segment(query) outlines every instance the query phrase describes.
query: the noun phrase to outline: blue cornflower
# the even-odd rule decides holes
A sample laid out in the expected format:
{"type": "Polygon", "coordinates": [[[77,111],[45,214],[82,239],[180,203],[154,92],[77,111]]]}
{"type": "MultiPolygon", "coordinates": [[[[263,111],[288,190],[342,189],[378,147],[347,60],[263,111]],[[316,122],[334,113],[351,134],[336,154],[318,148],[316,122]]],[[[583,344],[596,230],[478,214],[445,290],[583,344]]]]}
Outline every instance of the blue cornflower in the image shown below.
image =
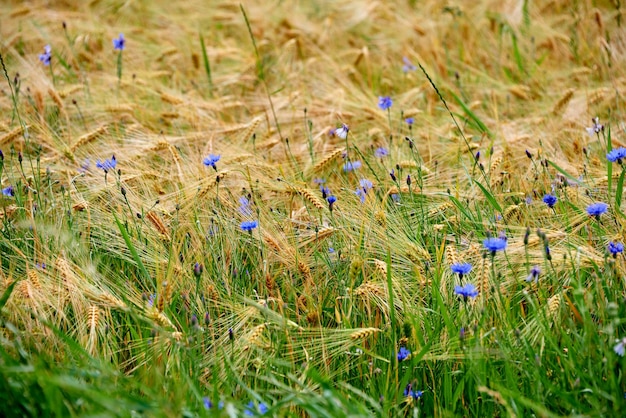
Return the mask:
{"type": "Polygon", "coordinates": [[[387,110],[391,107],[393,103],[392,99],[388,96],[379,96],[378,107],[382,110],[387,110]]]}
{"type": "Polygon", "coordinates": [[[213,406],[213,404],[208,397],[204,397],[203,400],[203,404],[205,409],[211,409],[213,406]]]}
{"type": "Polygon", "coordinates": [[[252,416],[257,415],[257,412],[254,410],[258,410],[258,414],[263,415],[268,411],[268,407],[263,403],[259,403],[258,408],[259,409],[257,409],[252,401],[250,401],[247,405],[246,410],[245,408],[244,414],[247,416],[252,416]]]}
{"type": "Polygon", "coordinates": [[[369,190],[373,188],[373,185],[371,181],[367,179],[361,179],[359,182],[359,183],[361,187],[365,191],[369,190]]]}
{"type": "Polygon", "coordinates": [[[587,128],[586,129],[589,135],[589,136],[593,136],[594,134],[598,134],[604,130],[604,125],[600,124],[599,121],[599,117],[595,116],[597,117],[592,118],[592,126],[587,128]]]}
{"type": "Polygon", "coordinates": [[[542,199],[545,204],[550,208],[553,208],[557,201],[558,200],[556,196],[550,194],[546,194],[542,199]]]}
{"type": "Polygon", "coordinates": [[[408,383],[403,393],[405,397],[409,397],[413,399],[414,400],[419,400],[423,395],[423,391],[419,390],[416,391],[412,389],[412,384],[408,383]]]}
{"type": "Polygon", "coordinates": [[[403,57],[403,62],[404,64],[402,68],[403,72],[407,73],[407,72],[416,70],[416,66],[411,63],[407,57],[403,57]]]}
{"type": "Polygon", "coordinates": [[[243,221],[240,226],[243,231],[251,232],[253,229],[257,228],[258,224],[258,222],[256,221],[243,221]]]}
{"type": "Polygon", "coordinates": [[[400,362],[404,361],[406,359],[410,356],[411,352],[411,351],[404,347],[400,347],[400,348],[397,354],[397,360],[400,362]]]}
{"type": "Polygon", "coordinates": [[[117,162],[115,155],[112,155],[111,159],[107,159],[102,162],[99,160],[97,160],[96,165],[96,167],[101,169],[105,171],[106,174],[109,170],[113,170],[116,166],[117,162]]]}
{"type": "Polygon", "coordinates": [[[405,119],[405,123],[410,126],[413,125],[414,121],[414,118],[413,117],[409,117],[405,119]]]}
{"type": "Polygon", "coordinates": [[[606,157],[609,162],[616,162],[620,165],[622,163],[622,159],[626,158],[626,148],[622,147],[619,148],[611,150],[607,155],[606,153],[606,157]]]}
{"type": "Polygon", "coordinates": [[[14,195],[14,190],[13,186],[9,186],[7,187],[2,189],[2,194],[5,196],[9,197],[13,197],[14,195]]]}
{"type": "Polygon", "coordinates": [[[374,152],[375,157],[380,158],[382,158],[388,155],[389,153],[387,149],[383,147],[378,147],[374,152]]]}
{"type": "Polygon", "coordinates": [[[44,48],[44,53],[39,55],[39,59],[45,66],[49,66],[51,61],[51,46],[47,44],[44,48]]]}
{"type": "Polygon", "coordinates": [[[616,258],[617,254],[622,253],[624,250],[624,245],[620,242],[609,242],[608,247],[608,251],[616,258]]]}
{"type": "Polygon", "coordinates": [[[602,202],[597,202],[599,203],[594,203],[589,205],[586,210],[588,214],[588,215],[597,217],[598,218],[607,211],[608,206],[607,204],[602,202]]]}
{"type": "Polygon", "coordinates": [[[455,263],[451,265],[451,271],[454,273],[458,274],[462,279],[462,276],[468,274],[472,269],[472,265],[469,263],[455,263]]]}
{"type": "Polygon", "coordinates": [[[314,178],[313,182],[315,183],[313,184],[317,184],[320,185],[326,183],[326,180],[322,178],[314,178]]]}
{"type": "Polygon", "coordinates": [[[243,196],[239,198],[239,202],[240,204],[239,209],[238,209],[241,214],[245,216],[250,216],[252,213],[250,206],[250,202],[248,198],[244,196],[243,196]]]}
{"type": "Polygon", "coordinates": [[[465,301],[469,298],[475,298],[478,294],[479,293],[474,284],[468,283],[466,285],[462,286],[455,286],[455,294],[462,296],[465,301]]]}
{"type": "Polygon", "coordinates": [[[357,188],[355,192],[356,195],[359,196],[361,203],[363,203],[365,202],[366,194],[367,193],[365,189],[361,188],[357,188]]]}
{"type": "Polygon", "coordinates": [[[123,33],[119,33],[119,38],[115,39],[113,39],[113,45],[115,50],[119,50],[121,51],[125,49],[125,39],[123,33]]]}
{"type": "Polygon", "coordinates": [[[349,129],[348,125],[344,124],[341,124],[343,125],[339,128],[335,129],[334,134],[335,135],[340,138],[342,139],[346,139],[349,131],[349,129]]]}
{"type": "Polygon", "coordinates": [[[344,164],[343,169],[344,172],[348,172],[356,170],[360,168],[362,164],[361,161],[355,161],[351,162],[349,161],[344,164]]]}
{"type": "Polygon", "coordinates": [[[320,185],[320,190],[324,199],[326,199],[331,193],[329,188],[322,185],[320,185]]]}
{"type": "Polygon", "coordinates": [[[507,246],[507,240],[503,238],[495,238],[491,237],[486,239],[483,242],[484,247],[494,255],[495,255],[495,252],[504,250],[507,246]]]}
{"type": "Polygon", "coordinates": [[[337,199],[334,195],[331,195],[326,198],[326,199],[329,205],[329,209],[332,213],[333,206],[337,199]]]}
{"type": "Polygon", "coordinates": [[[614,347],[614,352],[620,356],[623,357],[626,352],[626,338],[622,338],[621,340],[616,340],[617,344],[614,347]]]}
{"type": "Polygon", "coordinates": [[[541,269],[538,267],[540,266],[535,266],[530,270],[530,274],[527,276],[526,281],[529,282],[533,281],[533,279],[536,283],[538,280],[538,278],[541,272],[541,269]]]}
{"type": "Polygon", "coordinates": [[[203,164],[207,166],[211,166],[215,170],[217,171],[216,164],[220,159],[222,155],[219,155],[209,154],[209,156],[203,159],[203,164]]]}

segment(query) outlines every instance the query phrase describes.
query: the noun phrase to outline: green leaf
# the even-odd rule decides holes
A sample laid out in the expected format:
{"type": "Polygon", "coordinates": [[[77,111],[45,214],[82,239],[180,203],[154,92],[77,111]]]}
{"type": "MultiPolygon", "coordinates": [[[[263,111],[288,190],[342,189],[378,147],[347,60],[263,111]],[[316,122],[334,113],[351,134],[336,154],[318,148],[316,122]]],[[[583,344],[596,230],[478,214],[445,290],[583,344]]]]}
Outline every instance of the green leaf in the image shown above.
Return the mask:
{"type": "Polygon", "coordinates": [[[453,92],[450,93],[461,107],[465,113],[480,129],[482,131],[486,133],[491,137],[492,135],[491,131],[487,127],[473,111],[453,92]]]}
{"type": "Polygon", "coordinates": [[[115,214],[113,214],[116,223],[133,258],[137,264],[140,271],[144,277],[147,281],[147,282],[143,284],[150,284],[154,286],[152,279],[141,260],[134,246],[131,241],[130,237],[125,227],[119,220],[115,214]]]}
{"type": "Polygon", "coordinates": [[[4,307],[11,295],[14,288],[17,284],[20,281],[13,281],[6,289],[0,299],[0,310],[4,307]]]}
{"type": "Polygon", "coordinates": [[[199,36],[202,52],[204,68],[208,78],[210,92],[212,92],[213,88],[212,78],[210,64],[205,44],[201,33],[199,36]]]}
{"type": "Polygon", "coordinates": [[[502,209],[501,207],[494,197],[481,183],[474,179],[475,180],[473,180],[476,184],[482,191],[486,198],[489,202],[498,212],[502,213],[502,209]]]}
{"type": "Polygon", "coordinates": [[[616,209],[619,213],[623,213],[621,211],[621,205],[623,190],[624,176],[625,178],[626,169],[622,169],[622,170],[618,179],[617,184],[615,198],[615,205],[616,209]]]}

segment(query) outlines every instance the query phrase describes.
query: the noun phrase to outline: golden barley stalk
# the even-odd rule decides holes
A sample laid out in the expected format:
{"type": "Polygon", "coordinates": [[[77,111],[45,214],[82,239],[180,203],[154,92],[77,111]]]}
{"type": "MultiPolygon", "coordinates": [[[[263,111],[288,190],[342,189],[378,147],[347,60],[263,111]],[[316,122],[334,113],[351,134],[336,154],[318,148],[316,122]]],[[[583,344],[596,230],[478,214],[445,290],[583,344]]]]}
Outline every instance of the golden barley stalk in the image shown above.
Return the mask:
{"type": "Polygon", "coordinates": [[[350,334],[350,338],[353,340],[357,340],[366,338],[377,333],[381,331],[380,329],[376,328],[363,328],[355,331],[350,334]]]}
{"type": "Polygon", "coordinates": [[[451,245],[447,245],[445,249],[445,256],[446,262],[448,266],[452,266],[454,264],[458,263],[458,255],[456,249],[451,245]]]}
{"type": "Polygon", "coordinates": [[[490,167],[489,173],[493,173],[500,165],[502,162],[502,157],[500,156],[494,159],[491,164],[490,167]]]}
{"type": "Polygon", "coordinates": [[[240,141],[246,141],[250,138],[261,122],[261,118],[258,117],[253,119],[247,127],[242,132],[239,136],[240,141]]]}
{"type": "Polygon", "coordinates": [[[36,289],[41,289],[41,285],[38,274],[36,270],[30,269],[27,271],[27,275],[29,280],[36,289]]]}
{"type": "Polygon", "coordinates": [[[257,345],[259,339],[265,330],[267,325],[263,323],[253,328],[248,339],[249,343],[252,344],[257,345]]]}
{"type": "Polygon", "coordinates": [[[64,113],[64,106],[63,102],[61,98],[55,90],[51,88],[48,89],[48,94],[57,106],[60,111],[64,113]]]}
{"type": "Polygon", "coordinates": [[[55,266],[61,277],[65,286],[69,288],[73,283],[74,276],[72,272],[71,268],[69,264],[63,257],[59,256],[55,262],[55,266]]]}
{"type": "Polygon", "coordinates": [[[554,295],[548,299],[548,315],[554,318],[557,314],[560,307],[562,296],[561,294],[556,294],[554,295]]]}
{"type": "Polygon", "coordinates": [[[373,260],[376,271],[378,272],[384,277],[388,276],[387,275],[387,263],[381,260],[377,259],[373,260]]]}
{"type": "Polygon", "coordinates": [[[77,91],[83,88],[83,86],[79,85],[75,85],[65,88],[65,89],[58,92],[59,96],[64,99],[72,94],[77,91]]]}
{"type": "Polygon", "coordinates": [[[127,305],[122,301],[118,298],[107,292],[103,292],[97,296],[94,300],[98,302],[102,303],[109,307],[118,309],[124,311],[128,309],[127,305]]]}
{"type": "Polygon", "coordinates": [[[162,313],[155,309],[151,309],[147,314],[147,317],[152,320],[160,326],[162,327],[166,327],[176,329],[176,328],[169,318],[162,313]]]}
{"type": "Polygon", "coordinates": [[[0,137],[0,145],[3,145],[11,141],[22,134],[23,130],[22,126],[18,126],[20,127],[15,128],[7,133],[0,137]]]}
{"type": "Polygon", "coordinates": [[[571,88],[570,87],[565,93],[557,102],[554,106],[552,110],[552,114],[556,115],[560,114],[570,101],[574,95],[575,89],[571,88]]]}
{"type": "Polygon", "coordinates": [[[95,306],[90,306],[88,310],[88,327],[90,331],[88,332],[93,333],[96,331],[98,323],[99,315],[99,311],[98,307],[94,305],[95,306]]]}
{"type": "Polygon", "coordinates": [[[313,172],[318,172],[322,171],[326,168],[338,157],[344,152],[344,148],[338,148],[333,151],[317,163],[315,165],[313,168],[313,172]]]}
{"type": "Polygon", "coordinates": [[[73,152],[78,148],[88,143],[97,138],[106,132],[108,128],[107,125],[102,125],[93,131],[83,135],[70,147],[70,151],[73,152]]]}
{"type": "Polygon", "coordinates": [[[428,213],[428,217],[431,218],[439,215],[442,214],[448,209],[454,208],[454,204],[451,202],[446,202],[434,208],[430,209],[428,213]]]}
{"type": "Polygon", "coordinates": [[[163,101],[171,104],[176,105],[184,103],[184,101],[183,100],[179,98],[164,92],[163,91],[160,95],[161,100],[163,100],[163,101]]]}
{"type": "Polygon", "coordinates": [[[149,211],[146,215],[146,217],[148,220],[155,228],[160,234],[167,236],[169,236],[169,231],[168,229],[162,221],[160,217],[153,211],[149,211]]]}
{"type": "Polygon", "coordinates": [[[317,196],[314,195],[311,191],[304,189],[297,189],[298,194],[299,194],[304,198],[314,205],[318,209],[322,210],[326,207],[317,196]]]}
{"type": "Polygon", "coordinates": [[[489,292],[490,284],[490,280],[489,282],[491,267],[491,262],[488,258],[484,258],[481,268],[480,274],[478,278],[478,291],[483,297],[487,297],[489,292]]]}
{"type": "Polygon", "coordinates": [[[415,161],[411,160],[403,160],[398,163],[399,166],[404,169],[409,168],[417,168],[418,164],[415,161]]]}
{"type": "Polygon", "coordinates": [[[506,221],[511,221],[511,220],[519,218],[519,217],[521,213],[521,209],[519,205],[510,205],[503,211],[503,216],[506,221]]]}

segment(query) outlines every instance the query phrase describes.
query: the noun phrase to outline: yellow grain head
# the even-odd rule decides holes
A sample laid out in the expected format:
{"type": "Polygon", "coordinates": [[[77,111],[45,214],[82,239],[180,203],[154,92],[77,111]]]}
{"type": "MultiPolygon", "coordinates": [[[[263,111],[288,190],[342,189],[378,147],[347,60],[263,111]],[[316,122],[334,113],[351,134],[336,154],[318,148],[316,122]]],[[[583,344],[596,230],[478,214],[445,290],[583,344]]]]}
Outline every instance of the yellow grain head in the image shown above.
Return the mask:
{"type": "Polygon", "coordinates": [[[356,330],[350,334],[350,339],[353,340],[358,340],[367,338],[381,331],[377,328],[369,327],[371,328],[364,328],[356,330]]]}
{"type": "Polygon", "coordinates": [[[445,249],[445,259],[448,266],[452,266],[453,264],[458,263],[459,260],[457,252],[454,246],[452,245],[447,245],[445,249]]]}
{"type": "Polygon", "coordinates": [[[36,270],[30,269],[27,271],[27,275],[28,279],[35,289],[41,289],[41,285],[40,281],[39,276],[36,270]]]}
{"type": "Polygon", "coordinates": [[[560,294],[556,294],[554,295],[548,299],[548,313],[550,317],[554,319],[557,315],[561,304],[562,295],[560,294]]]}

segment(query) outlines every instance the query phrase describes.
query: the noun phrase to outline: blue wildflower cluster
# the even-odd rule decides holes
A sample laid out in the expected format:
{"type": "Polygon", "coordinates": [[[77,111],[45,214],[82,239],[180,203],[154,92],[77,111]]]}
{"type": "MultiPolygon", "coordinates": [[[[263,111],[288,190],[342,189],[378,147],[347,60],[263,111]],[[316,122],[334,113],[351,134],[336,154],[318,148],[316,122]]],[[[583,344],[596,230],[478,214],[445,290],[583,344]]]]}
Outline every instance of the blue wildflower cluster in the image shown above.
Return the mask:
{"type": "Polygon", "coordinates": [[[51,62],[51,46],[47,44],[44,48],[44,53],[39,55],[39,61],[45,65],[45,66],[49,66],[51,62]]]}
{"type": "Polygon", "coordinates": [[[380,96],[379,99],[378,103],[378,107],[382,110],[387,110],[391,107],[393,103],[392,99],[388,96],[380,96]]]}
{"type": "Polygon", "coordinates": [[[114,39],[113,40],[113,45],[115,50],[119,50],[122,51],[125,49],[125,45],[126,41],[123,34],[121,33],[120,33],[118,38],[114,39]]]}
{"type": "Polygon", "coordinates": [[[111,170],[115,169],[117,162],[115,155],[114,155],[109,159],[107,159],[103,161],[97,160],[96,165],[97,168],[101,169],[106,173],[111,170]]]}
{"type": "Polygon", "coordinates": [[[456,295],[460,296],[466,301],[470,298],[475,298],[479,293],[474,284],[468,283],[463,286],[458,286],[460,285],[455,286],[455,291],[454,289],[456,295]]]}

